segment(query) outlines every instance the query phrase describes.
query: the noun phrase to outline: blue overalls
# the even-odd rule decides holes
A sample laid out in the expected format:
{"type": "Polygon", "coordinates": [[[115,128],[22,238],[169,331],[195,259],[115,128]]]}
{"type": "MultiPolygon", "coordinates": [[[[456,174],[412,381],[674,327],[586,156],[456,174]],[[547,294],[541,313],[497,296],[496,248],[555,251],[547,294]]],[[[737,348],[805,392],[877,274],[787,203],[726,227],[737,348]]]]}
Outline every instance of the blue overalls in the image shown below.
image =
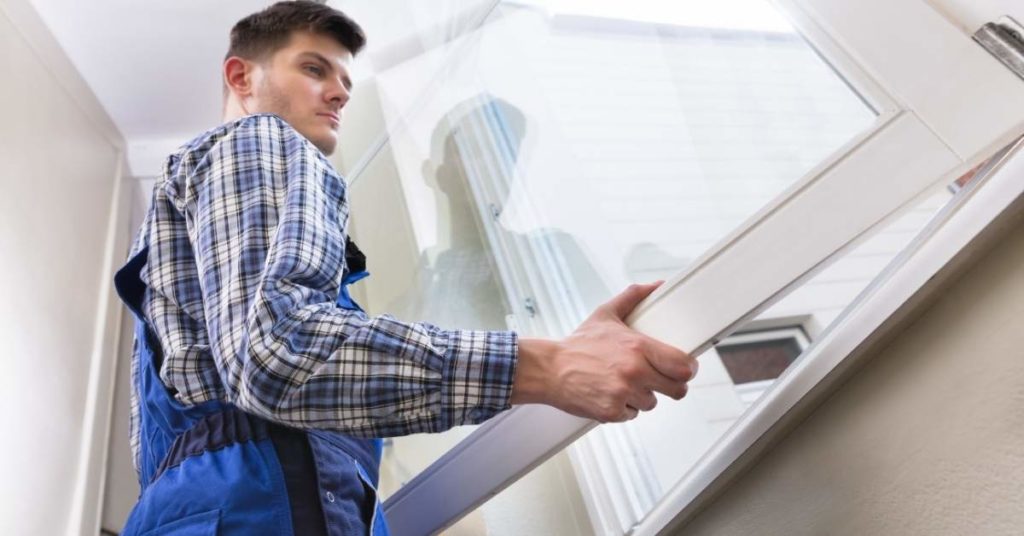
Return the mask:
{"type": "MultiPolygon", "coordinates": [[[[140,496],[126,523],[122,535],[357,535],[385,536],[389,532],[375,491],[381,452],[381,440],[358,439],[334,432],[295,430],[246,413],[226,402],[211,401],[187,407],[176,400],[159,379],[160,345],[140,310],[146,286],[139,275],[147,260],[148,246],[130,259],[114,278],[118,293],[136,317],[135,335],[139,348],[136,379],[140,408],[140,496]]],[[[364,256],[356,271],[345,276],[337,300],[338,307],[362,311],[349,295],[347,286],[367,276],[364,256]]],[[[354,244],[348,248],[361,256],[354,244]]]]}

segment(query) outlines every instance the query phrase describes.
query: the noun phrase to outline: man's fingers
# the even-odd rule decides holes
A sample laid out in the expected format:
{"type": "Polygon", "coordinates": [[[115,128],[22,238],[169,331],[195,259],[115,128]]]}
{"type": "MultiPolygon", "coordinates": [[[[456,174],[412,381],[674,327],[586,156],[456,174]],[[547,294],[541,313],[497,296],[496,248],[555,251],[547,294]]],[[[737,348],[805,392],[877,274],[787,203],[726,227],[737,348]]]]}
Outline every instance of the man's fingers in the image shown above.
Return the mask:
{"type": "Polygon", "coordinates": [[[627,405],[624,410],[620,418],[615,422],[626,422],[631,420],[637,417],[640,411],[631,406],[627,405]]]}
{"type": "MultiPolygon", "coordinates": [[[[650,358],[645,355],[636,357],[641,361],[636,372],[627,380],[637,389],[636,393],[649,393],[653,397],[652,391],[661,393],[671,398],[678,400],[685,395],[687,388],[686,384],[687,378],[670,377],[663,373],[652,365],[650,358]]],[[[644,411],[650,410],[643,403],[627,402],[644,411]]],[[[634,394],[627,401],[638,401],[639,394],[634,394]]],[[[689,367],[684,364],[682,370],[689,371],[689,367]]],[[[688,377],[689,373],[678,375],[688,377]]]]}
{"type": "Polygon", "coordinates": [[[627,401],[627,405],[641,411],[649,411],[654,409],[657,404],[657,398],[652,391],[644,389],[633,394],[627,401]]]}
{"type": "Polygon", "coordinates": [[[680,382],[687,382],[693,379],[698,370],[698,363],[696,359],[688,354],[672,346],[646,336],[642,346],[646,358],[653,368],[662,375],[673,381],[680,382]]]}
{"type": "Polygon", "coordinates": [[[650,389],[663,394],[675,400],[679,400],[685,396],[688,390],[687,382],[681,381],[676,381],[659,374],[650,385],[650,389]]]}
{"type": "Polygon", "coordinates": [[[645,299],[664,282],[659,281],[649,284],[632,284],[619,294],[612,298],[606,305],[613,314],[620,319],[624,319],[645,299]]]}

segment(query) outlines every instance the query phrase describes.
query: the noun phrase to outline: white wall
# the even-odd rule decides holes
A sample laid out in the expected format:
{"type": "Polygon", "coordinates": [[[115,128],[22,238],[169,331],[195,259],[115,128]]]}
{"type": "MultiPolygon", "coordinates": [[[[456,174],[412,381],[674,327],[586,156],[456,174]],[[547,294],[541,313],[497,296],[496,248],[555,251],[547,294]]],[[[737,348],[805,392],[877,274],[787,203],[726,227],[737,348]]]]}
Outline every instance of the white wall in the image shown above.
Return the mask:
{"type": "Polygon", "coordinates": [[[82,526],[95,526],[106,425],[104,407],[109,408],[109,393],[92,380],[107,372],[116,345],[118,308],[111,298],[109,259],[118,235],[110,233],[118,209],[124,205],[118,195],[121,137],[27,3],[19,0],[0,2],[0,72],[4,73],[0,91],[0,255],[0,338],[3,342],[0,381],[0,429],[4,430],[0,464],[0,534],[78,534],[82,526]]]}

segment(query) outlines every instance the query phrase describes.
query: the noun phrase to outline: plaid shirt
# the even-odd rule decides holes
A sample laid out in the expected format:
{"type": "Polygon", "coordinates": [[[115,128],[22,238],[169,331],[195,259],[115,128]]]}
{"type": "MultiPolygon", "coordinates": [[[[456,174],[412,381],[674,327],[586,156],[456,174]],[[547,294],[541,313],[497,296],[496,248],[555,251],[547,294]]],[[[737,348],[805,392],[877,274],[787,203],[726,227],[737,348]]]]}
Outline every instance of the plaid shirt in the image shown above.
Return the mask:
{"type": "MultiPolygon", "coordinates": [[[[225,400],[249,412],[294,427],[338,430],[365,438],[443,431],[455,425],[479,423],[509,407],[510,389],[517,361],[517,338],[514,332],[444,330],[430,324],[402,322],[388,315],[370,317],[361,312],[343,309],[334,304],[343,278],[348,273],[345,258],[347,216],[346,184],[322,153],[278,116],[262,114],[239,119],[200,135],[167,159],[162,179],[154,189],[151,207],[132,248],[132,255],[148,245],[149,255],[141,277],[149,288],[142,308],[162,346],[161,380],[180,402],[189,405],[212,400],[225,400]]],[[[132,447],[138,457],[139,399],[134,387],[139,356],[133,354],[132,447]]]]}

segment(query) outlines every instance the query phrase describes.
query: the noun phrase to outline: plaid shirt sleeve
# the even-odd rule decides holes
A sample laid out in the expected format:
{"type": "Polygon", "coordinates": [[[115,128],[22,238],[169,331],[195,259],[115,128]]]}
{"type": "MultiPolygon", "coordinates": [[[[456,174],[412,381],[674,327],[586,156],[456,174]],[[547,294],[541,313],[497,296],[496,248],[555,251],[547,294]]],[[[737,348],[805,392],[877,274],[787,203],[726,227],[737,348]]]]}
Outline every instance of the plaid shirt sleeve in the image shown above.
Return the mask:
{"type": "Polygon", "coordinates": [[[340,430],[360,436],[390,436],[445,430],[455,425],[479,423],[507,408],[517,360],[517,338],[515,332],[445,330],[429,324],[401,322],[388,315],[372,317],[334,305],[345,270],[347,207],[344,182],[320,151],[277,116],[259,115],[246,118],[213,145],[191,172],[168,181],[165,187],[173,206],[183,215],[195,259],[210,350],[230,401],[246,410],[290,426],[340,430]]]}

